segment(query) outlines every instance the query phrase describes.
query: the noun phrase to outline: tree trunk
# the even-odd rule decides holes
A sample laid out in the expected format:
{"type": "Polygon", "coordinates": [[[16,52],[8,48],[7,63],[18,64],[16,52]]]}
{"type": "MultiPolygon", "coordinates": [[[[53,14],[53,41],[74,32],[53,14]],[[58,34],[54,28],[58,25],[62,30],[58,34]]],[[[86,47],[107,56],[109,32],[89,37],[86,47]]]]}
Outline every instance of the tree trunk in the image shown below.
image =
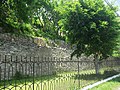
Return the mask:
{"type": "Polygon", "coordinates": [[[99,69],[100,69],[99,65],[99,61],[98,57],[96,57],[94,58],[94,62],[95,70],[96,74],[99,74],[99,69]]]}
{"type": "Polygon", "coordinates": [[[99,65],[98,61],[96,61],[94,62],[95,68],[96,75],[97,74],[99,74],[99,65]]]}

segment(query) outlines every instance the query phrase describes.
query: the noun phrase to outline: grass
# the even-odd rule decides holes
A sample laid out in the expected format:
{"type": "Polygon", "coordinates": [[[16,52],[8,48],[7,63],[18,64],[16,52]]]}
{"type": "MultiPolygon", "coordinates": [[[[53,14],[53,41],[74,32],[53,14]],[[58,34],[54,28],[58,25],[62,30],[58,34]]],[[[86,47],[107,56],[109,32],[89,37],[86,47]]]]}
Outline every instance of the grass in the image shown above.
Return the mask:
{"type": "Polygon", "coordinates": [[[119,86],[120,89],[120,77],[119,77],[117,78],[116,78],[105,83],[99,85],[89,90],[117,90],[119,86]]]}
{"type": "MultiPolygon", "coordinates": [[[[63,74],[64,73],[60,74],[48,76],[36,77],[35,76],[34,81],[35,85],[34,83],[34,89],[37,90],[63,90],[69,88],[73,88],[74,86],[74,80],[73,75],[74,77],[75,73],[65,73],[63,74]]],[[[12,89],[13,90],[20,90],[18,89],[25,90],[32,90],[33,86],[33,78],[32,77],[28,78],[24,78],[19,80],[12,79],[14,80],[4,81],[0,83],[1,84],[0,88],[6,90],[12,89]],[[4,83],[7,88],[4,89],[4,83]],[[16,87],[16,88],[13,87],[17,86],[16,87]]]]}
{"type": "Polygon", "coordinates": [[[34,79],[31,77],[26,77],[19,79],[14,79],[3,81],[0,82],[0,89],[9,90],[32,90],[33,88],[33,80],[35,84],[34,85],[34,90],[74,90],[75,88],[77,89],[80,85],[80,87],[84,87],[85,86],[93,83],[106,78],[107,77],[114,75],[109,73],[111,72],[109,72],[103,73],[103,70],[101,70],[101,74],[97,75],[96,75],[94,70],[87,70],[85,71],[81,71],[79,76],[78,73],[79,72],[66,72],[60,73],[53,75],[46,76],[36,77],[34,79]],[[6,86],[5,88],[3,87],[6,86]]]}

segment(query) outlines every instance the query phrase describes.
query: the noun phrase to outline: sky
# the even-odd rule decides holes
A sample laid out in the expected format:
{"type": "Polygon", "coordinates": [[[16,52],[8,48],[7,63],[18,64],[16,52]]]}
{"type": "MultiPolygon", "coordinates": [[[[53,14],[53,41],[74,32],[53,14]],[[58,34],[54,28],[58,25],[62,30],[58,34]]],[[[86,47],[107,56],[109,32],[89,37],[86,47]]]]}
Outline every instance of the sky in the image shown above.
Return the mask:
{"type": "Polygon", "coordinates": [[[114,5],[117,6],[118,6],[118,11],[117,12],[119,15],[120,17],[120,0],[107,0],[105,1],[111,2],[115,1],[114,5]]]}
{"type": "Polygon", "coordinates": [[[120,0],[116,0],[115,5],[118,6],[119,10],[117,13],[118,13],[120,17],[120,0]]]}

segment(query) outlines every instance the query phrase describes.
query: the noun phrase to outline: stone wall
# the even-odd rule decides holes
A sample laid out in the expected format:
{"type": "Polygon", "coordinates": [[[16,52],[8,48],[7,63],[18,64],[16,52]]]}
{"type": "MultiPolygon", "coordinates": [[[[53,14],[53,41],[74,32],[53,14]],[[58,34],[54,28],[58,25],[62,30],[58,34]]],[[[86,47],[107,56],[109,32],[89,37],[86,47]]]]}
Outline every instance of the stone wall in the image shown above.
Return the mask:
{"type": "Polygon", "coordinates": [[[54,46],[53,43],[49,42],[49,45],[47,45],[46,41],[40,38],[33,38],[21,36],[17,36],[9,34],[0,34],[0,52],[1,54],[14,55],[32,56],[48,56],[52,57],[50,56],[57,57],[69,57],[71,52],[71,50],[67,50],[64,48],[52,47],[54,46]],[[49,46],[50,45],[52,46],[49,46]]]}
{"type": "Polygon", "coordinates": [[[23,76],[30,76],[30,77],[34,75],[34,77],[36,77],[44,75],[50,75],[55,73],[55,68],[53,63],[48,62],[47,63],[48,59],[47,57],[42,58],[44,57],[35,57],[17,56],[11,55],[13,56],[9,55],[1,55],[0,58],[0,80],[8,80],[15,77],[16,74],[18,73],[23,76]]]}
{"type": "MultiPolygon", "coordinates": [[[[28,76],[32,77],[30,76],[38,77],[44,75],[52,75],[57,73],[66,72],[78,72],[78,61],[76,58],[77,61],[73,60],[71,62],[70,58],[63,58],[47,57],[42,57],[36,56],[32,57],[30,56],[8,55],[0,55],[0,80],[8,80],[14,77],[18,71],[21,75],[28,76]]],[[[89,69],[93,69],[94,67],[94,63],[90,62],[92,61],[88,62],[84,61],[86,62],[80,62],[79,65],[79,69],[80,71],[86,69],[86,68],[89,69]]]]}
{"type": "MultiPolygon", "coordinates": [[[[63,42],[59,41],[57,41],[59,44],[59,46],[57,45],[52,41],[49,41],[47,44],[46,41],[42,38],[35,38],[22,36],[18,36],[9,34],[0,34],[0,80],[7,79],[9,79],[13,77],[17,71],[25,75],[33,76],[33,74],[36,76],[46,75],[50,74],[54,74],[58,71],[62,70],[63,71],[68,71],[72,70],[73,71],[78,69],[78,65],[75,61],[75,63],[71,62],[51,62],[51,60],[56,61],[56,60],[58,61],[62,59],[62,61],[70,60],[70,58],[69,58],[72,51],[72,50],[67,49],[68,45],[63,42]],[[56,46],[58,47],[53,47],[56,46]],[[34,64],[33,62],[34,60],[34,64]]],[[[88,68],[86,69],[94,68],[94,63],[92,63],[88,65],[88,63],[83,63],[80,65],[80,69],[84,70],[84,69],[88,68]]],[[[90,61],[94,60],[92,56],[88,58],[87,59],[84,55],[82,56],[78,59],[83,61],[84,60],[90,61]]],[[[74,58],[73,60],[79,60],[75,58],[74,58]]]]}
{"type": "Polygon", "coordinates": [[[51,60],[50,58],[54,58],[54,57],[61,58],[65,58],[70,56],[71,50],[66,50],[66,48],[62,48],[54,47],[55,46],[53,42],[51,40],[48,45],[45,40],[42,38],[31,38],[33,37],[20,36],[12,35],[8,33],[6,34],[0,34],[0,67],[0,75],[1,79],[8,79],[14,76],[17,71],[18,71],[23,74],[29,74],[31,77],[33,74],[33,68],[36,72],[34,74],[36,75],[34,76],[40,75],[44,75],[51,74],[55,73],[54,68],[55,70],[55,65],[51,63],[42,62],[42,61],[47,60],[51,60]],[[34,68],[33,67],[33,63],[30,61],[32,61],[35,60],[39,61],[39,63],[35,63],[34,68]],[[33,58],[30,59],[30,57],[36,57],[36,58],[33,59],[33,58]],[[4,63],[5,60],[7,60],[7,63],[4,63]],[[39,60],[37,57],[40,57],[39,60]],[[16,58],[17,56],[17,60],[16,58]],[[51,57],[49,58],[47,57],[51,57]],[[43,57],[45,58],[42,58],[43,57]]]}

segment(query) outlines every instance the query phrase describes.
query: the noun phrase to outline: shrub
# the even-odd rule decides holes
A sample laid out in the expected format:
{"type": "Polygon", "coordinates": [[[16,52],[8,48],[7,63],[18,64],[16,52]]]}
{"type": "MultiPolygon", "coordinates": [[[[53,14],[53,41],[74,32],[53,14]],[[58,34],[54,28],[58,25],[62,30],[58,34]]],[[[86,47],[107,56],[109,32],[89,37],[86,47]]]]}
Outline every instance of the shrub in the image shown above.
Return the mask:
{"type": "Polygon", "coordinates": [[[107,70],[105,71],[104,72],[104,73],[107,77],[110,76],[120,73],[114,70],[107,70]]]}
{"type": "Polygon", "coordinates": [[[15,76],[14,74],[13,79],[17,79],[18,80],[24,78],[24,74],[23,76],[19,71],[16,71],[15,76]]]}

